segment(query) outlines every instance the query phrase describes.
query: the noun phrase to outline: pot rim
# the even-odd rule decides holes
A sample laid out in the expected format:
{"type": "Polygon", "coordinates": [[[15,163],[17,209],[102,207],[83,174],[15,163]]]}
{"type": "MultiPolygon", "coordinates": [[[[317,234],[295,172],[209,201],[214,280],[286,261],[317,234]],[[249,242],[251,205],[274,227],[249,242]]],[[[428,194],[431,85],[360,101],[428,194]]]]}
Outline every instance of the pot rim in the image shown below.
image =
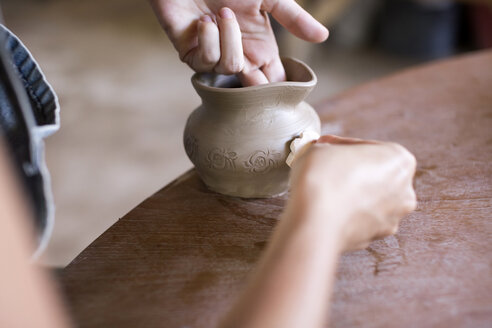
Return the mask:
{"type": "Polygon", "coordinates": [[[284,87],[289,86],[310,88],[315,86],[317,83],[317,77],[313,70],[305,63],[303,61],[290,57],[281,57],[282,62],[290,61],[300,65],[306,71],[307,71],[311,78],[307,81],[287,81],[277,82],[252,86],[232,88],[210,86],[199,79],[205,74],[217,75],[221,75],[217,73],[194,73],[191,79],[193,84],[195,88],[212,92],[225,93],[242,93],[249,92],[257,90],[263,90],[267,88],[284,87]]]}

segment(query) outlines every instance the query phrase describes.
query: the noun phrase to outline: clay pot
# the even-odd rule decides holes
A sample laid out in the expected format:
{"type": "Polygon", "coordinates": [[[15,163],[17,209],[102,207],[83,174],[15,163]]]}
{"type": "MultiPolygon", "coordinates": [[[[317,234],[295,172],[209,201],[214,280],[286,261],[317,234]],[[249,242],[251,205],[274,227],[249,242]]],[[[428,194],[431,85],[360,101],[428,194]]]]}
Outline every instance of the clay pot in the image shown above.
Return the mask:
{"type": "Polygon", "coordinates": [[[210,189],[223,194],[248,198],[271,197],[287,192],[289,169],[285,161],[289,153],[289,143],[304,131],[320,132],[320,120],[313,108],[303,101],[317,83],[316,75],[307,65],[300,61],[292,59],[282,59],[287,75],[287,81],[249,87],[241,87],[236,77],[205,73],[195,74],[192,78],[193,85],[202,100],[202,104],[189,116],[184,133],[184,143],[186,152],[203,181],[210,189]]]}

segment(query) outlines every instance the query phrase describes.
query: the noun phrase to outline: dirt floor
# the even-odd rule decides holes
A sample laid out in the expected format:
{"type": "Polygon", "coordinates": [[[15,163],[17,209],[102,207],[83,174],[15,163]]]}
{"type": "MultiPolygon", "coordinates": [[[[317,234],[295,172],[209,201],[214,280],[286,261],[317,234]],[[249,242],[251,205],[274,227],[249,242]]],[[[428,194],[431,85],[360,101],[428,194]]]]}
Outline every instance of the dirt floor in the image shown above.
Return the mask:
{"type": "MultiPolygon", "coordinates": [[[[60,98],[62,123],[60,131],[47,140],[47,162],[51,172],[57,210],[54,234],[42,261],[49,265],[64,266],[101,233],[141,201],[191,167],[182,147],[182,132],[187,116],[200,102],[189,80],[193,72],[180,62],[175,51],[160,28],[146,1],[124,0],[11,0],[2,2],[4,18],[7,26],[23,40],[38,61],[60,98]]],[[[385,75],[414,63],[410,60],[390,57],[373,50],[355,51],[341,48],[329,43],[312,48],[309,63],[318,75],[319,85],[308,100],[313,104],[343,90],[373,78],[385,75]]]]}

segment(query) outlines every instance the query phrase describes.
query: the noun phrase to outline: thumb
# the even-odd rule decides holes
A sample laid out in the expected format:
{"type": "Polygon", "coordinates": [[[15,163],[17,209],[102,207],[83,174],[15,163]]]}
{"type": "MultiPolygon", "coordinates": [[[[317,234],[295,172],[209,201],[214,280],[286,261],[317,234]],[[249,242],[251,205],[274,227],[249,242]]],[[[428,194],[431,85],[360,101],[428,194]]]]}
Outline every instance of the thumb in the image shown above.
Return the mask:
{"type": "Polygon", "coordinates": [[[325,41],[327,38],[329,33],[327,29],[293,0],[265,0],[264,5],[264,9],[272,14],[275,19],[290,32],[296,36],[306,41],[317,43],[325,41]]]}

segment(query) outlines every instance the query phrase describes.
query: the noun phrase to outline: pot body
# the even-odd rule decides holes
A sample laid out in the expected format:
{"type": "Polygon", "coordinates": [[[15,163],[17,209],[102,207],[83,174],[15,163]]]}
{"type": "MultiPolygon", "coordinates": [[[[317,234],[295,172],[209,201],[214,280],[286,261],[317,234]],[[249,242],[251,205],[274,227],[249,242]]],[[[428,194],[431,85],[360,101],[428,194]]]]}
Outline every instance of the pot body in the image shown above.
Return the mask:
{"type": "MultiPolygon", "coordinates": [[[[216,90],[199,90],[203,85],[194,83],[204,103],[189,116],[184,133],[184,142],[186,153],[195,166],[198,173],[204,182],[210,189],[223,194],[248,198],[272,197],[288,191],[289,169],[285,161],[290,152],[289,146],[291,141],[307,129],[320,133],[320,120],[313,108],[302,100],[313,87],[308,85],[297,86],[284,82],[261,86],[242,88],[229,88],[212,86],[204,80],[197,82],[216,90]]],[[[312,85],[312,79],[306,78],[312,85]]],[[[214,76],[207,77],[216,80],[214,76]]],[[[300,65],[306,65],[296,61],[300,65]]]]}

